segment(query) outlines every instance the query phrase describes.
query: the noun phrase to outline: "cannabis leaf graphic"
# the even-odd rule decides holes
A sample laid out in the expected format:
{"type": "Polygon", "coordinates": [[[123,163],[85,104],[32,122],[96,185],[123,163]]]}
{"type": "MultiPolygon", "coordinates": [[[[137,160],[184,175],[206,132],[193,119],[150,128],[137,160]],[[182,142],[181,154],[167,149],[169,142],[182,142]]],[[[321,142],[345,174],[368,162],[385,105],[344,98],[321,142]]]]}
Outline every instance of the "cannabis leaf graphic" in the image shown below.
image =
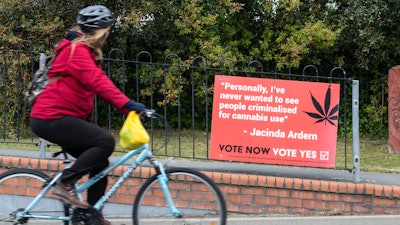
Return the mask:
{"type": "Polygon", "coordinates": [[[332,120],[338,120],[338,115],[335,115],[336,112],[338,112],[339,106],[338,104],[331,109],[330,110],[331,100],[331,86],[329,85],[325,96],[324,109],[320,104],[315,98],[310,91],[312,102],[315,108],[318,112],[317,113],[311,112],[307,112],[303,111],[311,117],[317,119],[317,121],[313,124],[318,123],[325,121],[325,126],[328,121],[331,125],[335,126],[335,125],[332,120]]]}

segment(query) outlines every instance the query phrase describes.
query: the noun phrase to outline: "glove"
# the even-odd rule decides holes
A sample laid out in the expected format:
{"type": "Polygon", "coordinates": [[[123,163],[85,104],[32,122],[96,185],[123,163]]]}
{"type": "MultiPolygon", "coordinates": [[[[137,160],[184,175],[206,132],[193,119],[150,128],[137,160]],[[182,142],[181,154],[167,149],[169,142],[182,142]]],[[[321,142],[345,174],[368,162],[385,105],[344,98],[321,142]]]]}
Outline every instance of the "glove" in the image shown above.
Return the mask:
{"type": "Polygon", "coordinates": [[[138,113],[142,112],[146,107],[144,104],[136,102],[132,100],[129,101],[125,104],[123,108],[129,111],[136,111],[138,113]]]}

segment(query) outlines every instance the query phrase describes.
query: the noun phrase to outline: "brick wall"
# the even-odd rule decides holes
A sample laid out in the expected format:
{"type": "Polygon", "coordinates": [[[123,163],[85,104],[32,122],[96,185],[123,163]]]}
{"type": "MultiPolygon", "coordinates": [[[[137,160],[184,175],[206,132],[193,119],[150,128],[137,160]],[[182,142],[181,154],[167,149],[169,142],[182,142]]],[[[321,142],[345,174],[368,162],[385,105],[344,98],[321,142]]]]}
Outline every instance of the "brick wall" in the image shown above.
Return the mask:
{"type": "MultiPolygon", "coordinates": [[[[271,214],[327,215],[358,214],[400,214],[400,186],[380,185],[365,183],[356,183],[279,177],[260,175],[254,175],[225,173],[202,171],[207,175],[213,179],[219,186],[225,197],[227,204],[228,212],[271,214]]],[[[10,168],[16,167],[23,168],[31,168],[47,173],[52,173],[60,171],[64,168],[61,160],[55,160],[0,156],[0,173],[10,168]]],[[[135,170],[133,174],[110,200],[110,202],[125,204],[133,204],[134,198],[142,182],[154,173],[153,170],[145,167],[141,167],[135,170]]],[[[113,184],[121,174],[125,166],[119,166],[109,178],[109,185],[113,184]]]]}

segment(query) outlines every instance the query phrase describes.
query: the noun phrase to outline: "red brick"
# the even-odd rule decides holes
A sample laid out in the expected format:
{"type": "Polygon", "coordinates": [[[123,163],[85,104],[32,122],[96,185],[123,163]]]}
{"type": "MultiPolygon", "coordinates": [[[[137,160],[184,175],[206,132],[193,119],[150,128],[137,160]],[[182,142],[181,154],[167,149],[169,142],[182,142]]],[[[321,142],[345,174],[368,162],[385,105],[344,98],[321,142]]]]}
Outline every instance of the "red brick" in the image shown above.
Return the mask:
{"type": "Polygon", "coordinates": [[[290,211],[290,213],[298,214],[302,214],[302,215],[306,214],[310,214],[310,213],[315,211],[311,209],[301,208],[292,208],[290,211]]]}
{"type": "Polygon", "coordinates": [[[9,167],[11,162],[11,157],[5,156],[1,156],[0,159],[0,166],[9,167]]]}
{"type": "Polygon", "coordinates": [[[249,176],[247,175],[240,175],[239,178],[239,185],[249,185],[249,176]]]}
{"type": "Polygon", "coordinates": [[[257,175],[249,175],[248,178],[248,185],[253,186],[258,186],[259,184],[259,176],[257,175]]]}
{"type": "Polygon", "coordinates": [[[305,179],[304,181],[303,179],[303,190],[313,190],[312,187],[312,182],[313,184],[312,180],[305,179]]]}
{"type": "Polygon", "coordinates": [[[125,194],[132,196],[136,196],[138,192],[140,187],[139,186],[137,187],[131,187],[127,188],[127,193],[125,194]]]}
{"type": "MultiPolygon", "coordinates": [[[[400,186],[393,186],[393,197],[396,198],[400,198],[400,186]]],[[[371,186],[373,186],[372,183],[371,186]]]]}
{"type": "Polygon", "coordinates": [[[229,197],[229,202],[238,203],[243,203],[248,204],[253,203],[254,196],[250,195],[236,195],[230,194],[229,197]]]}
{"type": "Polygon", "coordinates": [[[39,162],[40,166],[39,164],[41,170],[48,170],[49,160],[40,160],[39,162]]]}
{"type": "Polygon", "coordinates": [[[376,185],[374,189],[374,196],[378,196],[379,197],[383,196],[383,186],[381,185],[376,185]]]}
{"type": "Polygon", "coordinates": [[[339,194],[333,193],[328,193],[318,192],[320,193],[315,193],[315,198],[316,200],[333,201],[339,201],[340,199],[340,198],[339,194]]]}
{"type": "Polygon", "coordinates": [[[222,173],[217,172],[213,172],[215,173],[212,173],[212,178],[214,181],[214,182],[218,184],[219,183],[221,183],[222,177],[222,173]]]}
{"type": "Polygon", "coordinates": [[[337,192],[342,193],[346,193],[347,191],[347,184],[344,182],[338,182],[338,185],[337,192]]]}
{"type": "Polygon", "coordinates": [[[230,175],[229,178],[230,179],[229,183],[232,185],[240,185],[240,180],[239,182],[240,178],[240,175],[234,174],[232,175],[230,175]]]}
{"type": "Polygon", "coordinates": [[[346,202],[356,203],[360,203],[364,202],[365,196],[363,195],[341,195],[340,197],[341,201],[346,202]]]}
{"type": "Polygon", "coordinates": [[[297,179],[297,178],[293,180],[294,182],[293,188],[296,189],[300,190],[301,189],[303,188],[303,180],[301,179],[297,179]]]}
{"type": "Polygon", "coordinates": [[[334,192],[338,192],[338,186],[339,186],[338,182],[331,181],[333,182],[329,182],[329,191],[334,192]]]}
{"type": "Polygon", "coordinates": [[[294,179],[292,178],[285,178],[285,182],[284,187],[286,188],[293,189],[294,187],[294,179]]]}
{"type": "Polygon", "coordinates": [[[254,185],[262,186],[262,187],[266,186],[267,182],[267,178],[268,177],[264,176],[259,175],[258,177],[257,175],[257,184],[254,185]]]}
{"type": "Polygon", "coordinates": [[[342,212],[351,212],[351,204],[349,203],[333,202],[328,202],[327,204],[327,208],[329,208],[331,210],[342,212]]]}
{"type": "Polygon", "coordinates": [[[12,157],[11,159],[11,163],[10,161],[11,165],[9,166],[14,167],[20,167],[19,162],[20,164],[20,158],[14,157],[12,157]]]}
{"type": "Polygon", "coordinates": [[[133,203],[135,200],[136,199],[132,196],[121,195],[117,195],[115,201],[116,203],[125,204],[133,204],[133,203]]]}
{"type": "Polygon", "coordinates": [[[21,158],[20,165],[22,168],[27,168],[29,164],[29,159],[27,158],[21,158]]]}
{"type": "Polygon", "coordinates": [[[374,193],[374,186],[376,185],[370,184],[365,184],[365,194],[369,195],[373,195],[374,193]]]}
{"type": "Polygon", "coordinates": [[[385,214],[394,214],[396,215],[400,214],[400,208],[396,207],[392,208],[394,207],[390,207],[385,209],[385,214]]]}
{"type": "Polygon", "coordinates": [[[317,191],[321,190],[321,181],[316,180],[312,180],[310,187],[312,189],[310,190],[317,191]]]}
{"type": "Polygon", "coordinates": [[[393,190],[392,186],[385,185],[384,188],[383,193],[384,191],[384,196],[386,197],[390,197],[390,199],[393,195],[393,190]]]}
{"type": "Polygon", "coordinates": [[[261,196],[257,196],[254,201],[256,204],[273,205],[277,205],[278,203],[278,197],[273,197],[261,196]]]}
{"type": "MultiPolygon", "coordinates": [[[[222,182],[225,184],[231,184],[231,179],[232,179],[230,174],[223,174],[222,177],[222,182]]],[[[235,176],[237,176],[236,174],[235,176]]]]}
{"type": "Polygon", "coordinates": [[[371,213],[378,214],[384,214],[384,210],[385,208],[381,206],[376,206],[372,205],[371,208],[371,213]]]}
{"type": "Polygon", "coordinates": [[[256,195],[257,196],[261,196],[265,195],[265,189],[263,188],[251,187],[247,187],[249,188],[242,188],[241,190],[241,194],[247,195],[248,194],[256,195]]]}
{"type": "Polygon", "coordinates": [[[365,184],[364,184],[359,183],[355,185],[355,193],[358,194],[364,194],[365,192],[365,184]]]}
{"type": "Polygon", "coordinates": [[[285,197],[290,197],[290,192],[289,190],[281,189],[276,189],[268,188],[266,191],[266,195],[268,196],[285,197]]]}
{"type": "Polygon", "coordinates": [[[354,194],[355,193],[356,185],[355,183],[348,183],[347,186],[347,193],[352,194],[354,194]]]}
{"type": "Polygon", "coordinates": [[[325,210],[326,208],[326,201],[312,200],[304,200],[303,203],[304,208],[311,209],[316,209],[320,210],[318,209],[325,210]]]}
{"type": "Polygon", "coordinates": [[[394,206],[396,205],[396,201],[391,199],[378,198],[374,198],[371,203],[375,205],[390,206],[394,206]]]}
{"type": "Polygon", "coordinates": [[[240,206],[240,212],[243,213],[250,213],[255,214],[253,213],[257,214],[264,213],[265,211],[264,207],[260,205],[257,205],[255,206],[243,204],[243,205],[240,206]]]}
{"type": "Polygon", "coordinates": [[[315,198],[315,194],[314,192],[306,191],[299,191],[295,190],[291,192],[291,198],[298,199],[313,199],[315,198]]]}
{"type": "Polygon", "coordinates": [[[353,206],[353,212],[364,213],[370,213],[371,208],[370,205],[357,205],[357,204],[353,206]]]}
{"type": "Polygon", "coordinates": [[[321,183],[320,190],[323,191],[327,192],[330,191],[330,182],[328,181],[321,181],[321,183]]]}
{"type": "Polygon", "coordinates": [[[266,185],[269,187],[275,187],[276,177],[267,176],[269,177],[267,177],[267,181],[266,185]]]}
{"type": "MultiPolygon", "coordinates": [[[[139,167],[140,177],[145,178],[149,178],[155,174],[154,170],[153,168],[145,167],[139,167]]],[[[126,169],[127,168],[123,169],[126,170],[126,169]]],[[[136,170],[138,170],[137,168],[136,170]]]]}
{"type": "Polygon", "coordinates": [[[230,203],[226,205],[227,211],[230,212],[240,212],[239,209],[239,207],[241,204],[230,203]]]}
{"type": "MultiPolygon", "coordinates": [[[[124,185],[129,186],[137,186],[141,185],[141,184],[140,180],[136,178],[135,179],[131,179],[127,178],[129,179],[125,180],[124,185]]],[[[113,177],[109,177],[109,181],[110,179],[111,178],[111,181],[109,182],[115,183],[116,181],[119,177],[113,177]]]]}
{"type": "Polygon", "coordinates": [[[116,176],[121,176],[125,168],[122,166],[117,166],[112,172],[113,175],[116,176]]]}
{"type": "Polygon", "coordinates": [[[302,207],[302,202],[304,202],[300,199],[281,198],[280,197],[279,201],[278,201],[280,206],[284,206],[286,207],[293,208],[302,207]]]}
{"type": "Polygon", "coordinates": [[[281,177],[276,177],[275,180],[275,187],[279,188],[283,188],[285,184],[285,178],[281,177]]]}
{"type": "Polygon", "coordinates": [[[58,160],[51,160],[51,164],[50,169],[54,171],[61,171],[60,168],[60,163],[62,163],[62,161],[58,160]]]}
{"type": "Polygon", "coordinates": [[[241,190],[241,188],[237,186],[227,185],[223,185],[225,186],[219,186],[222,193],[226,193],[230,194],[231,193],[235,194],[239,194],[241,190]]]}
{"type": "Polygon", "coordinates": [[[266,210],[266,212],[271,213],[285,213],[285,214],[289,212],[289,209],[287,207],[273,206],[268,206],[266,210]]]}

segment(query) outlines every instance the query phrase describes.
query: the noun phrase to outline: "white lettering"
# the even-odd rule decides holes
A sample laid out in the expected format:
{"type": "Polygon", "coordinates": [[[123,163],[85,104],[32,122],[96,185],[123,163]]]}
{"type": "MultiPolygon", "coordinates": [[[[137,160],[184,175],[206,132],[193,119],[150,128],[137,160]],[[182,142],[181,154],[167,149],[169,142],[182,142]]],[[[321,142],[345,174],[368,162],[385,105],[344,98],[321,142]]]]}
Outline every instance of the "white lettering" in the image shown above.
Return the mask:
{"type": "Polygon", "coordinates": [[[304,131],[298,132],[290,131],[287,137],[288,138],[294,139],[307,140],[318,140],[318,134],[310,133],[305,133],[304,131]]]}

